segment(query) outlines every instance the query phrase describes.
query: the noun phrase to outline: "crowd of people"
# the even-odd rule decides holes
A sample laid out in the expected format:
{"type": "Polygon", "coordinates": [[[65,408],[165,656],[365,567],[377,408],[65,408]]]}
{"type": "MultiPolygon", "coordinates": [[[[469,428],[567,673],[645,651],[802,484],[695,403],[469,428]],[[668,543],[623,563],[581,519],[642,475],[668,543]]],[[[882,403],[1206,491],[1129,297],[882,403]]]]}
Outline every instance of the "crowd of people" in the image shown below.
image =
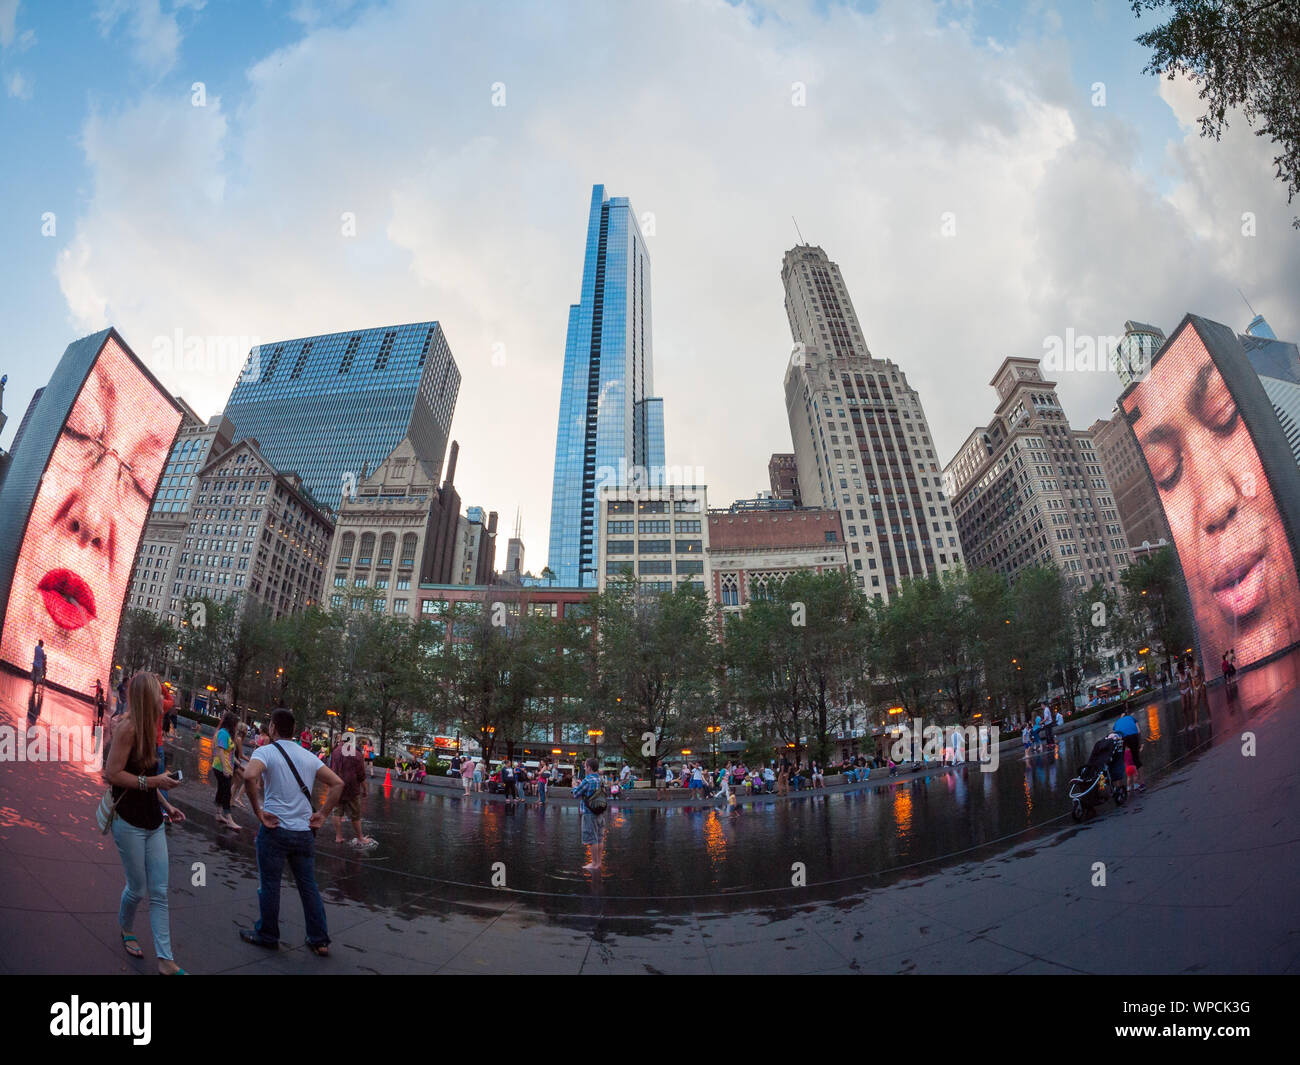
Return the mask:
{"type": "Polygon", "coordinates": [[[1056,731],[1064,726],[1065,718],[1059,708],[1055,712],[1047,704],[1043,703],[1031,721],[1028,716],[1022,721],[1018,718],[1012,721],[1012,727],[1021,726],[1022,748],[1026,754],[1043,752],[1057,746],[1056,731]]]}
{"type": "MultiPolygon", "coordinates": [[[[374,744],[349,733],[332,746],[322,745],[310,728],[296,736],[292,711],[281,708],[254,735],[234,711],[223,712],[213,735],[211,767],[217,824],[240,831],[231,806],[250,809],[259,824],[256,845],[260,917],[253,928],[239,931],[244,942],[263,947],[278,947],[280,884],[285,864],[291,867],[303,907],[309,950],[323,957],[330,953],[326,916],[314,875],[315,833],[334,814],[336,843],[344,843],[344,820],[351,822],[353,847],[372,847],[376,841],[363,832],[362,802],[374,771],[374,744]],[[311,788],[318,781],[325,785],[323,800],[317,808],[311,788]]],[[[140,672],[118,684],[116,709],[106,731],[104,777],[111,790],[111,830],[126,876],[117,914],[123,949],[134,958],[144,957],[133,929],[138,904],[148,897],[150,926],[160,974],[184,974],[172,954],[169,922],[166,824],[185,824],[185,814],[169,800],[169,789],[184,785],[181,772],[167,767],[163,732],[174,730],[175,704],[171,689],[152,673],[140,672]]],[[[657,764],[653,784],[661,800],[680,788],[699,800],[722,800],[734,811],[738,795],[777,794],[825,787],[826,769],[816,759],[806,763],[783,758],[752,767],[740,759],[713,771],[699,761],[657,764]]],[[[504,795],[506,803],[525,803],[531,795],[543,806],[549,789],[564,782],[569,769],[547,758],[531,766],[507,757],[491,773],[472,755],[456,753],[447,774],[459,778],[465,795],[484,792],[504,795]]],[[[572,771],[572,794],[580,806],[580,836],[591,858],[583,870],[600,870],[609,798],[637,785],[634,771],[626,763],[616,775],[602,772],[596,757],[572,771]]],[[[1184,719],[1191,729],[1208,703],[1204,673],[1189,653],[1174,666],[1184,719]]],[[[1026,752],[1054,747],[1065,717],[1044,703],[1032,719],[1016,720],[1026,752]]],[[[1127,708],[1113,727],[1124,738],[1127,775],[1136,790],[1143,791],[1140,730],[1127,708]]],[[[868,780],[873,769],[900,767],[879,753],[847,757],[828,769],[852,783],[868,780]]],[[[419,783],[426,775],[425,763],[408,755],[396,763],[400,779],[419,783]]],[[[1234,651],[1226,651],[1221,665],[1231,698],[1236,672],[1234,651]]],[[[96,682],[96,721],[102,721],[106,702],[103,686],[96,682]]],[[[962,752],[956,739],[944,750],[944,761],[960,761],[962,752]]],[[[38,657],[40,680],[45,679],[44,653],[38,657]]]]}

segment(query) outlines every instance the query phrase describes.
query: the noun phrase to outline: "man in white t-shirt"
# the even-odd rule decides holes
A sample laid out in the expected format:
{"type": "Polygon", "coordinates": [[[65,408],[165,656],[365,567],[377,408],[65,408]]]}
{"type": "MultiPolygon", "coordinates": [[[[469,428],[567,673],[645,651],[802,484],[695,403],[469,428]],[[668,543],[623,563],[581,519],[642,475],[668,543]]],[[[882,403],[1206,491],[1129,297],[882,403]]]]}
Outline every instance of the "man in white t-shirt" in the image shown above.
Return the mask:
{"type": "Polygon", "coordinates": [[[308,948],[320,957],[328,956],[329,940],[323,904],[314,877],[315,830],[323,824],[343,793],[343,781],[312,752],[293,741],[295,723],[291,710],[275,709],[271,716],[271,742],[256,749],[244,769],[245,789],[254,813],[262,823],[256,838],[259,888],[260,917],[253,930],[240,930],[240,938],[246,942],[271,949],[278,949],[280,889],[284,864],[291,866],[303,906],[308,948]],[[317,778],[328,788],[320,809],[313,812],[310,793],[317,778]]]}

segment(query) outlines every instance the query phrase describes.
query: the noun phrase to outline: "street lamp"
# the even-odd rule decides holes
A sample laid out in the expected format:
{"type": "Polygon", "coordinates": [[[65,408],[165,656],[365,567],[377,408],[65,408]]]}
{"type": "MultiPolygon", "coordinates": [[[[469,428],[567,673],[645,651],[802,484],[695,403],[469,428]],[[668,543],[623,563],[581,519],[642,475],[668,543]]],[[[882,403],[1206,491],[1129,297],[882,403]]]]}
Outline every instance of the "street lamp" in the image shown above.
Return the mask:
{"type": "Polygon", "coordinates": [[[709,735],[711,745],[713,762],[712,767],[715,772],[717,771],[718,749],[717,750],[718,736],[722,730],[720,726],[712,724],[706,727],[706,731],[709,735]]]}
{"type": "Polygon", "coordinates": [[[600,739],[603,735],[603,730],[599,729],[588,729],[587,734],[593,745],[593,752],[599,767],[599,743],[600,739]]]}

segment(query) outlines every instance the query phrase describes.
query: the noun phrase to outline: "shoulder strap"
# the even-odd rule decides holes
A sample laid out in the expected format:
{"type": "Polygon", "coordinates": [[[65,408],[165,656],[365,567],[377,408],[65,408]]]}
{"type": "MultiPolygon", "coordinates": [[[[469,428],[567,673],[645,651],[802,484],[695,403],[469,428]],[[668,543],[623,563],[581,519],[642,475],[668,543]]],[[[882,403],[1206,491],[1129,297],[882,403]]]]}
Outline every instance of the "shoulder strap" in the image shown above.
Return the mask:
{"type": "Polygon", "coordinates": [[[306,798],[311,809],[315,809],[310,789],[306,787],[298,771],[292,761],[284,750],[280,746],[278,741],[272,741],[272,745],[281,755],[289,767],[302,793],[306,798]]]}

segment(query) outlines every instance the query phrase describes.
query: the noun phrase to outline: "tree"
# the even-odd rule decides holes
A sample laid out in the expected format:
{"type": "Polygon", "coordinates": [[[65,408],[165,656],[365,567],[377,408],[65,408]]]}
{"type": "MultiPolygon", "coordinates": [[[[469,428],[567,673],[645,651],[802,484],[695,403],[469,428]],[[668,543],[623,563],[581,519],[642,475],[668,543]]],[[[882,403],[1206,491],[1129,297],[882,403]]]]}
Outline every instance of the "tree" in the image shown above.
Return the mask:
{"type": "Polygon", "coordinates": [[[522,610],[523,598],[518,591],[506,596],[500,588],[487,592],[481,601],[461,601],[453,605],[446,619],[452,626],[451,657],[444,677],[448,695],[465,732],[480,741],[485,762],[490,762],[497,743],[504,739],[508,756],[512,755],[514,739],[527,728],[526,711],[544,685],[543,662],[551,637],[541,626],[551,626],[551,619],[535,617],[522,610]]]}
{"type": "Polygon", "coordinates": [[[1010,585],[1002,574],[989,569],[976,569],[966,574],[966,589],[970,602],[970,620],[973,638],[972,655],[979,662],[985,690],[985,707],[996,717],[1002,717],[1003,707],[1010,708],[1015,696],[1017,674],[1014,659],[1018,657],[1019,631],[1013,624],[1014,605],[1010,585]]]}
{"type": "Polygon", "coordinates": [[[1012,628],[1018,649],[1014,656],[1015,672],[1011,675],[1013,692],[1020,707],[1027,711],[1053,686],[1060,669],[1064,648],[1070,638],[1071,626],[1071,599],[1067,582],[1061,571],[1052,566],[1040,565],[1026,568],[1019,573],[1011,590],[1012,608],[1012,628]]]}
{"type": "MultiPolygon", "coordinates": [[[[1286,185],[1289,204],[1300,189],[1300,33],[1300,9],[1293,0],[1131,0],[1135,16],[1169,7],[1173,11],[1167,22],[1138,36],[1137,42],[1152,49],[1152,55],[1142,72],[1173,77],[1181,73],[1199,85],[1199,96],[1207,105],[1200,119],[1201,135],[1218,140],[1226,127],[1229,109],[1240,108],[1257,135],[1270,137],[1280,150],[1273,160],[1278,178],[1286,185]]],[[[1300,229],[1300,216],[1292,224],[1300,229]]]]}
{"type": "Polygon", "coordinates": [[[317,722],[327,709],[334,709],[343,666],[343,636],[347,616],[345,612],[332,613],[314,605],[301,612],[284,616],[269,625],[267,631],[267,666],[262,675],[268,679],[264,700],[268,705],[290,706],[302,722],[317,722]]]}
{"type": "Polygon", "coordinates": [[[718,707],[716,675],[719,648],[704,594],[683,585],[663,594],[649,591],[627,576],[611,581],[594,600],[596,685],[588,702],[588,720],[598,725],[610,738],[606,742],[619,742],[627,760],[644,763],[652,780],[659,760],[672,748],[699,735],[718,707]]]}
{"type": "Polygon", "coordinates": [[[977,652],[974,606],[965,574],[949,572],[904,583],[895,599],[906,616],[904,623],[915,627],[926,636],[924,661],[936,682],[941,701],[949,704],[957,721],[962,722],[976,710],[981,665],[977,652]]]}
{"type": "Polygon", "coordinates": [[[1116,639],[1124,630],[1121,614],[1121,603],[1117,594],[1101,581],[1095,581],[1090,591],[1073,593],[1069,597],[1069,627],[1062,645],[1059,675],[1068,703],[1072,707],[1086,677],[1096,673],[1101,667],[1100,651],[1104,643],[1109,643],[1117,650],[1116,639]]]}
{"type": "Polygon", "coordinates": [[[909,585],[905,584],[887,601],[872,600],[874,640],[870,653],[871,665],[893,700],[912,717],[924,713],[936,688],[934,668],[934,647],[925,627],[925,604],[923,594],[914,588],[909,595],[909,585]]]}
{"type": "Polygon", "coordinates": [[[1172,670],[1172,661],[1192,645],[1194,631],[1189,604],[1179,570],[1178,561],[1172,546],[1167,546],[1131,564],[1125,571],[1122,577],[1128,611],[1144,622],[1137,627],[1151,643],[1159,646],[1162,660],[1172,670]]]}
{"type": "Polygon", "coordinates": [[[245,695],[263,661],[270,624],[267,609],[260,602],[237,595],[221,603],[204,597],[186,602],[185,614],[187,621],[180,654],[197,682],[201,677],[220,691],[229,690],[231,709],[240,708],[245,695]]]}
{"type": "Polygon", "coordinates": [[[726,617],[724,633],[725,691],[731,710],[730,723],[736,731],[754,732],[770,740],[778,739],[798,750],[808,726],[810,675],[799,655],[789,605],[778,597],[759,596],[755,587],[743,612],[726,617]]]}
{"type": "Polygon", "coordinates": [[[167,623],[150,611],[136,608],[126,610],[119,628],[115,659],[122,663],[128,676],[140,669],[158,670],[167,658],[169,652],[176,640],[175,630],[167,623]]]}
{"type": "Polygon", "coordinates": [[[412,709],[427,697],[428,689],[424,667],[424,651],[419,642],[423,631],[404,619],[367,610],[357,612],[350,631],[356,641],[355,656],[357,684],[354,694],[358,722],[378,733],[380,756],[386,752],[389,737],[412,722],[412,709]]]}
{"type": "Polygon", "coordinates": [[[836,722],[831,719],[831,703],[837,699],[842,707],[851,704],[853,696],[864,691],[871,616],[866,600],[848,573],[839,570],[819,574],[803,569],[790,574],[778,587],[777,599],[785,608],[793,635],[795,655],[806,675],[806,691],[813,744],[816,758],[824,767],[829,759],[831,735],[836,722]]]}

